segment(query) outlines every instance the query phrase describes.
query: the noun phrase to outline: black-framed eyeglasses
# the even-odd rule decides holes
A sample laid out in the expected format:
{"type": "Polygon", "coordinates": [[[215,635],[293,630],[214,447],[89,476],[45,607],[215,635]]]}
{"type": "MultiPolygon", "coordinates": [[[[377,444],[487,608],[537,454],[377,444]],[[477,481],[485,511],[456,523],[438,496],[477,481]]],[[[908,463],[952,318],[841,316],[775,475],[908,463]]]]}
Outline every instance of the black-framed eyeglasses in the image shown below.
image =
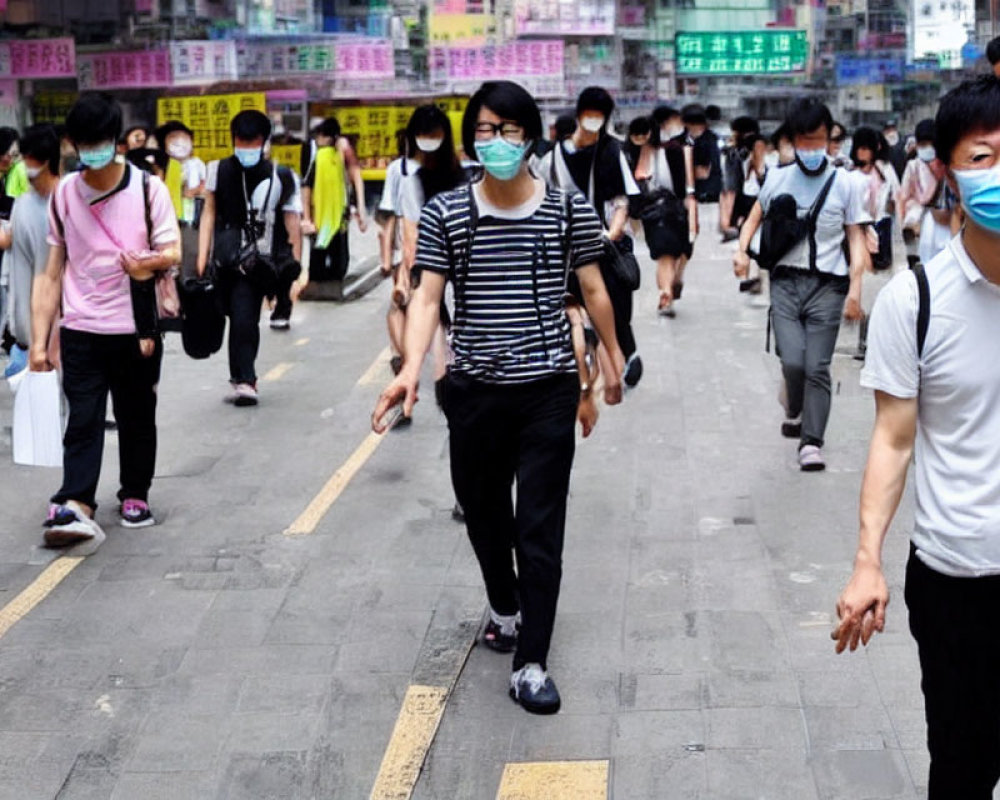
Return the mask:
{"type": "Polygon", "coordinates": [[[524,127],[516,123],[509,122],[493,123],[481,121],[476,123],[475,130],[475,138],[480,141],[485,141],[494,138],[497,134],[506,141],[512,144],[520,144],[524,142],[525,138],[525,131],[524,127]]]}

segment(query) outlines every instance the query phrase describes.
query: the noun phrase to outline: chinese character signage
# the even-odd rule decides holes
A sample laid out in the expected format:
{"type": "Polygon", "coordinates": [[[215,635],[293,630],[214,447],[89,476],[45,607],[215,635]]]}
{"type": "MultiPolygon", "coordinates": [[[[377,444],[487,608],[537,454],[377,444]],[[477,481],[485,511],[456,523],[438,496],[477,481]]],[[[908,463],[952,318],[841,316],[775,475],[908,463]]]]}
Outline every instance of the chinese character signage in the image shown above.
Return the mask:
{"type": "Polygon", "coordinates": [[[53,39],[21,40],[0,43],[0,75],[18,79],[71,78],[76,77],[76,64],[75,47],[73,37],[53,39]]]}
{"type": "Polygon", "coordinates": [[[564,44],[562,40],[539,40],[535,41],[518,41],[502,45],[481,47],[431,47],[429,62],[432,83],[436,88],[453,89],[468,88],[485,80],[496,79],[508,79],[521,84],[533,94],[540,97],[562,97],[565,90],[564,57],[564,44]]]}
{"type": "Polygon", "coordinates": [[[235,80],[237,76],[236,59],[236,47],[234,41],[215,41],[187,40],[170,43],[170,56],[174,84],[184,86],[207,84],[219,81],[235,80]]]}
{"type": "Polygon", "coordinates": [[[256,110],[266,113],[266,97],[264,93],[170,97],[161,98],[157,102],[157,124],[161,125],[170,120],[180,120],[194,132],[195,154],[206,162],[226,157],[232,153],[230,122],[237,113],[243,110],[256,110]]]}
{"type": "Polygon", "coordinates": [[[676,70],[679,75],[759,75],[804,72],[808,64],[809,48],[807,32],[803,30],[764,30],[741,32],[692,32],[678,33],[676,37],[676,70]]]}
{"type": "Polygon", "coordinates": [[[576,0],[576,2],[560,2],[560,0],[517,0],[515,7],[515,26],[518,35],[539,35],[550,36],[571,35],[594,36],[614,36],[616,9],[614,0],[576,0]]]}
{"type": "Polygon", "coordinates": [[[269,77],[285,77],[294,78],[298,76],[321,74],[329,74],[334,70],[336,59],[334,42],[330,39],[277,41],[272,40],[258,41],[239,41],[236,45],[237,69],[241,78],[269,77]]]}
{"type": "Polygon", "coordinates": [[[495,16],[486,14],[432,14],[429,19],[429,37],[432,45],[445,45],[450,43],[459,42],[467,44],[484,44],[488,37],[495,37],[496,29],[495,16]]]}
{"type": "Polygon", "coordinates": [[[335,76],[338,80],[353,79],[391,79],[395,77],[395,63],[392,42],[384,40],[370,40],[363,42],[348,42],[338,43],[335,47],[336,59],[335,76]]]}
{"type": "Polygon", "coordinates": [[[82,54],[77,57],[77,71],[80,91],[93,90],[158,87],[171,86],[172,76],[169,51],[165,49],[132,52],[115,52],[88,54],[82,54]]]}
{"type": "Polygon", "coordinates": [[[63,124],[71,108],[78,98],[78,94],[73,91],[41,89],[34,94],[31,102],[33,119],[37,123],[44,123],[63,124]]]}

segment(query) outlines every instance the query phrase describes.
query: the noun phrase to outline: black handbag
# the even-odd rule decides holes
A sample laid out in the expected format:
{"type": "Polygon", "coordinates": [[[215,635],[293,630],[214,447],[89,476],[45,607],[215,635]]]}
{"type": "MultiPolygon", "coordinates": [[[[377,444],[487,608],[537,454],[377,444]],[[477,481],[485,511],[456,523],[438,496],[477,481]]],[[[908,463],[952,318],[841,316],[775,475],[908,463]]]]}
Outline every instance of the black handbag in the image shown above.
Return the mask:
{"type": "Polygon", "coordinates": [[[687,211],[682,201],[671,191],[664,189],[659,189],[643,194],[638,218],[644,223],[650,225],[662,224],[671,225],[687,225],[688,218],[687,211]]]}
{"type": "Polygon", "coordinates": [[[875,271],[889,270],[893,265],[892,232],[892,217],[886,217],[875,222],[873,228],[877,236],[878,244],[878,251],[872,254],[872,266],[875,271]]]}
{"type": "Polygon", "coordinates": [[[634,249],[631,237],[623,236],[617,241],[613,241],[607,238],[603,238],[603,252],[599,260],[599,265],[603,273],[610,273],[622,285],[631,291],[635,291],[639,289],[641,281],[641,274],[638,262],[634,254],[634,249]]]}
{"type": "Polygon", "coordinates": [[[219,351],[223,344],[225,325],[225,319],[215,286],[210,278],[187,278],[179,282],[179,290],[182,312],[182,321],[181,332],[183,349],[188,356],[194,359],[204,359],[219,351]]]}

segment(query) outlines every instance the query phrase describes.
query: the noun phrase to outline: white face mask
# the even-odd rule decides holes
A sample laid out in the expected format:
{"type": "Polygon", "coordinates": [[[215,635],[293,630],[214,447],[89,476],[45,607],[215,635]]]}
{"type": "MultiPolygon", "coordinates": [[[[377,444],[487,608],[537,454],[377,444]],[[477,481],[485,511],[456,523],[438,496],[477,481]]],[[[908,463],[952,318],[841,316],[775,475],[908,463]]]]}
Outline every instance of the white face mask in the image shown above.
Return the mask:
{"type": "Polygon", "coordinates": [[[588,116],[581,118],[580,123],[581,127],[586,131],[592,133],[597,133],[603,128],[605,121],[603,117],[588,116]]]}
{"type": "Polygon", "coordinates": [[[899,141],[899,134],[893,131],[885,134],[886,142],[891,146],[896,146],[899,141]]]}
{"type": "Polygon", "coordinates": [[[26,165],[25,168],[26,174],[29,180],[36,180],[42,173],[45,167],[30,167],[26,165]]]}
{"type": "Polygon", "coordinates": [[[774,168],[779,166],[779,155],[777,151],[772,151],[765,154],[764,161],[766,168],[774,168]]]}
{"type": "Polygon", "coordinates": [[[923,162],[928,163],[934,160],[936,156],[936,152],[934,146],[925,146],[917,149],[918,158],[923,162]]]}
{"type": "Polygon", "coordinates": [[[441,147],[443,143],[443,138],[429,137],[416,137],[416,144],[419,150],[426,153],[432,153],[438,151],[441,147]]]}
{"type": "Polygon", "coordinates": [[[188,158],[192,152],[192,145],[190,141],[184,140],[177,142],[172,142],[167,148],[167,154],[178,160],[182,160],[188,158]]]}
{"type": "Polygon", "coordinates": [[[684,128],[683,125],[675,125],[673,126],[666,126],[661,129],[661,136],[666,140],[675,138],[684,132],[684,128]]]}

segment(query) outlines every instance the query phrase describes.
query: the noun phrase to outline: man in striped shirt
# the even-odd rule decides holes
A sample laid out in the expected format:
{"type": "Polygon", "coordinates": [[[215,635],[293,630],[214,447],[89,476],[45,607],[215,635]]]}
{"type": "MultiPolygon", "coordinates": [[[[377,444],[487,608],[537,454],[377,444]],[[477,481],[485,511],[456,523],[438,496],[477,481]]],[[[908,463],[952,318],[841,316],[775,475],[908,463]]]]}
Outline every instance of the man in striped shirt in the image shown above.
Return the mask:
{"type": "Polygon", "coordinates": [[[464,149],[482,161],[486,175],[481,182],[437,195],[424,209],[420,222],[416,266],[423,276],[408,309],[403,370],[382,394],[373,415],[373,428],[381,433],[388,410],[401,403],[408,417],[417,398],[420,369],[438,322],[440,300],[448,279],[455,285],[454,360],[447,379],[444,408],[449,422],[452,478],[457,498],[464,509],[469,536],[483,573],[491,609],[482,643],[500,652],[515,651],[509,694],[531,713],[555,713],[560,707],[559,693],[545,669],[559,591],[568,486],[575,446],[574,424],[580,394],[591,389],[579,384],[564,300],[571,273],[615,367],[604,386],[606,403],[620,403],[624,359],[615,335],[614,314],[598,268],[602,230],[595,212],[579,193],[568,197],[532,175],[524,158],[543,130],[536,102],[521,86],[508,82],[486,82],[470,101],[463,122],[464,149]],[[511,490],[516,481],[516,508],[511,490]]]}

